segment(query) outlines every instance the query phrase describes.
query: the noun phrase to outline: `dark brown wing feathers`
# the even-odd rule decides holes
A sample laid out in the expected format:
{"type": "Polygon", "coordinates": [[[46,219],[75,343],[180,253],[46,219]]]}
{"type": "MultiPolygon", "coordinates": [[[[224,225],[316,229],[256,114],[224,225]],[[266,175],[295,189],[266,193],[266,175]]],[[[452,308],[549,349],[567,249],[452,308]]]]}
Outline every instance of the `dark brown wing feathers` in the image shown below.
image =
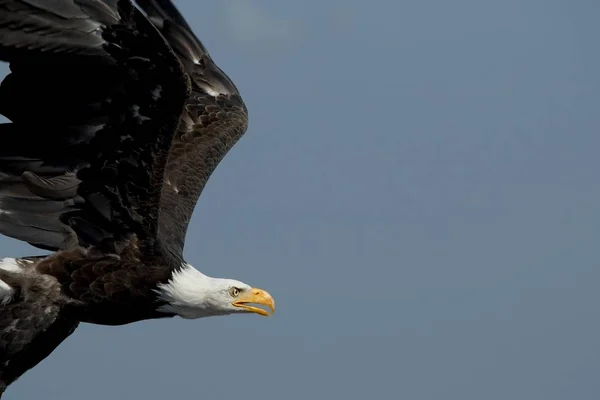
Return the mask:
{"type": "Polygon", "coordinates": [[[196,97],[187,102],[182,121],[174,139],[168,160],[161,203],[160,232],[174,252],[179,252],[183,250],[187,228],[197,201],[211,174],[226,154],[241,137],[246,129],[247,121],[245,110],[241,101],[237,103],[224,96],[216,98],[195,90],[196,97]]]}
{"type": "Polygon", "coordinates": [[[141,246],[151,255],[156,248],[155,238],[172,260],[181,260],[187,228],[197,201],[208,179],[221,160],[247,130],[247,111],[235,85],[215,63],[172,3],[164,0],[140,0],[136,1],[169,44],[148,29],[149,22],[126,1],[63,0],[54,2],[52,12],[43,0],[0,0],[0,59],[11,61],[12,72],[0,86],[0,111],[14,122],[0,126],[0,178],[5,194],[0,189],[0,208],[11,211],[0,215],[0,233],[52,250],[94,245],[114,253],[127,242],[123,239],[133,232],[142,240],[141,246]],[[36,110],[40,119],[31,120],[31,93],[39,93],[54,100],[36,110]],[[191,78],[189,89],[171,54],[171,48],[191,78]],[[19,27],[31,23],[31,14],[36,14],[37,31],[25,33],[19,27]],[[1,13],[2,7],[14,8],[16,3],[23,13],[1,13]],[[94,33],[100,22],[109,24],[101,36],[94,33]],[[62,93],[60,102],[52,93],[62,93]]]}
{"type": "Polygon", "coordinates": [[[13,122],[0,125],[0,209],[8,212],[0,213],[0,232],[45,249],[68,249],[74,246],[98,246],[108,252],[115,252],[135,234],[141,241],[142,254],[154,257],[156,250],[160,197],[166,159],[185,102],[189,95],[189,80],[184,74],[181,64],[165,40],[139,10],[125,0],[62,0],[49,3],[38,0],[0,0],[0,58],[11,63],[11,73],[0,86],[0,111],[13,122]],[[34,94],[45,97],[40,118],[31,118],[34,94]],[[37,26],[36,30],[25,29],[32,24],[37,26]]]}
{"type": "Polygon", "coordinates": [[[247,109],[235,85],[225,73],[215,64],[208,53],[179,12],[169,0],[138,0],[137,2],[147,14],[150,20],[168,40],[192,80],[192,93],[186,102],[179,127],[174,137],[166,168],[159,225],[161,239],[168,250],[175,254],[182,254],[188,225],[199,197],[210,176],[223,158],[246,131],[248,122],[247,109]]]}

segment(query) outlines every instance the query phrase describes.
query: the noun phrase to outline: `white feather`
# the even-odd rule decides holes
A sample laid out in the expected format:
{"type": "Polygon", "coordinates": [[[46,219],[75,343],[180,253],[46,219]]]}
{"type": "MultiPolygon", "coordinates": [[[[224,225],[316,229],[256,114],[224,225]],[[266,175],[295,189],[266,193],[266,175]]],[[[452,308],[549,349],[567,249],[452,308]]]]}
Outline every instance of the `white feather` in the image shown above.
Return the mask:
{"type": "Polygon", "coordinates": [[[4,258],[0,258],[0,269],[11,272],[22,272],[22,269],[15,258],[10,258],[6,257],[4,258]]]}
{"type": "MultiPolygon", "coordinates": [[[[18,273],[22,272],[22,269],[15,258],[0,258],[0,268],[1,270],[13,273],[18,273]]],[[[9,303],[14,295],[15,291],[11,286],[4,281],[0,280],[0,304],[5,305],[9,303]]]]}
{"type": "Polygon", "coordinates": [[[6,283],[4,281],[0,280],[0,305],[4,305],[8,304],[11,300],[14,293],[15,292],[13,288],[6,283]]]}
{"type": "Polygon", "coordinates": [[[179,271],[174,272],[172,278],[165,284],[160,284],[156,290],[160,299],[168,303],[157,309],[162,312],[177,314],[183,318],[192,319],[220,315],[225,315],[243,311],[232,305],[233,299],[230,294],[229,289],[234,286],[240,289],[250,289],[249,285],[236,280],[210,277],[202,273],[189,264],[185,264],[179,271]]]}

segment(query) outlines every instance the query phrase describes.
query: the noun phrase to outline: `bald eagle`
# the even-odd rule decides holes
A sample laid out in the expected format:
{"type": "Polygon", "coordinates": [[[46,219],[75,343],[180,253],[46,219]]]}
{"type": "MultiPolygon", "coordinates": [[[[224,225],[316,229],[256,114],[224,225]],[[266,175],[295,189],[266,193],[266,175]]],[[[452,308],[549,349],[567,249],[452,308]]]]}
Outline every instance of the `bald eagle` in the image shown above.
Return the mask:
{"type": "Polygon", "coordinates": [[[216,65],[175,6],[168,0],[110,0],[0,0],[0,59],[10,65],[11,72],[0,84],[0,112],[11,122],[0,124],[0,233],[47,251],[48,255],[0,259],[0,395],[13,382],[44,359],[83,322],[106,325],[121,325],[143,320],[178,316],[188,319],[248,312],[266,316],[274,311],[274,298],[266,291],[236,280],[206,276],[182,258],[187,228],[198,199],[212,172],[247,129],[247,108],[230,78],[216,65]]]}

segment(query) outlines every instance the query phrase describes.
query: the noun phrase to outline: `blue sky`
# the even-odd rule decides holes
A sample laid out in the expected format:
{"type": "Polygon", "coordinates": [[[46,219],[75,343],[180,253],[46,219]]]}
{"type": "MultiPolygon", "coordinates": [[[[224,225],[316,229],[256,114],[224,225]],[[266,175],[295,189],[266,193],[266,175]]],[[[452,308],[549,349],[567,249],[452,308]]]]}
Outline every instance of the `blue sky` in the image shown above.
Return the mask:
{"type": "MultiPolygon", "coordinates": [[[[600,5],[597,1],[518,0],[490,1],[461,0],[364,1],[352,0],[287,2],[182,0],[175,2],[217,62],[239,86],[250,111],[250,130],[215,171],[195,212],[185,251],[188,261],[207,274],[237,278],[270,291],[276,298],[277,310],[274,317],[240,316],[191,321],[178,319],[144,322],[122,327],[82,326],[54,353],[10,388],[6,399],[159,399],[170,398],[294,400],[310,398],[444,400],[596,400],[600,394],[600,251],[600,111],[600,53],[598,49],[600,5]]],[[[9,257],[40,253],[7,237],[0,239],[0,253],[9,257]]],[[[53,93],[34,93],[36,104],[52,101],[53,93]]]]}

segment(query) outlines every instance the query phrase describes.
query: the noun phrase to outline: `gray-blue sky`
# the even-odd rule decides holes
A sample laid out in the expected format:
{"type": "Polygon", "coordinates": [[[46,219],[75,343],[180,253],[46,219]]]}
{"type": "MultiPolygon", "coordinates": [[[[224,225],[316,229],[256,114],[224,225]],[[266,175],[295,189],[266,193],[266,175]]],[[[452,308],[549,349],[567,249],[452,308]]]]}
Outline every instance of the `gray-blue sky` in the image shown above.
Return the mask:
{"type": "MultiPolygon", "coordinates": [[[[249,316],[188,321],[178,320],[150,321],[122,327],[83,326],[52,355],[10,388],[7,399],[80,399],[131,398],[240,399],[373,398],[489,400],[530,400],[597,399],[600,394],[600,254],[600,159],[599,2],[593,1],[524,0],[484,1],[415,0],[394,2],[336,1],[181,1],[176,2],[218,63],[235,81],[247,101],[251,118],[249,131],[215,172],[197,208],[185,252],[188,260],[209,274],[238,278],[267,289],[276,297],[278,310],[271,319],[249,316]]],[[[5,237],[0,242],[0,254],[11,256],[38,254],[36,250],[5,237]]],[[[31,93],[38,107],[53,99],[54,93],[31,93]]]]}

